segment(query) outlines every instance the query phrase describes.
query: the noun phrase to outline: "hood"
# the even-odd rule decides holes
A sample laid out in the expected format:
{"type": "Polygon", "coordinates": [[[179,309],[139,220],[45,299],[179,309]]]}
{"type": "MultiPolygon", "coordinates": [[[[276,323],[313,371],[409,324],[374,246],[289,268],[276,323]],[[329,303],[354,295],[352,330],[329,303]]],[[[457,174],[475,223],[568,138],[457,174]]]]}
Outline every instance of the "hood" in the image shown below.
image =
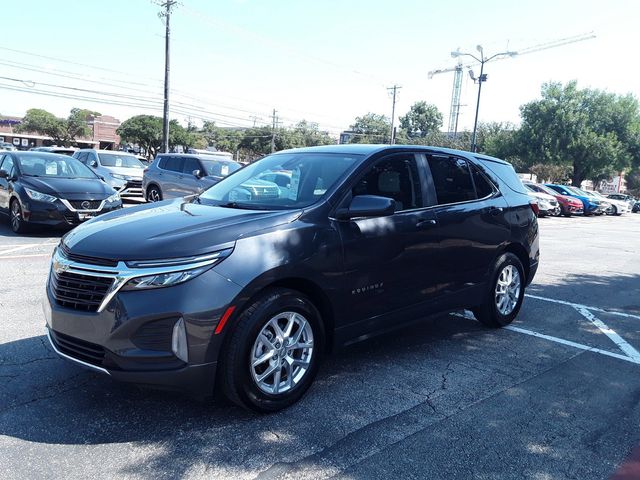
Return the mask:
{"type": "Polygon", "coordinates": [[[560,202],[565,203],[579,205],[577,204],[582,205],[582,202],[578,199],[577,198],[566,195],[557,194],[556,197],[560,202]]]}
{"type": "Polygon", "coordinates": [[[539,192],[529,192],[529,195],[539,200],[543,200],[547,202],[553,201],[557,199],[554,197],[548,194],[539,192]]]}
{"type": "Polygon", "coordinates": [[[126,176],[137,179],[142,179],[144,169],[140,168],[118,167],[102,166],[101,168],[105,170],[109,173],[113,173],[126,176]]]}
{"type": "Polygon", "coordinates": [[[266,211],[237,209],[191,203],[181,198],[173,200],[142,205],[113,212],[99,216],[77,227],[64,237],[64,243],[74,254],[116,260],[145,260],[181,257],[209,253],[217,250],[220,246],[234,242],[241,236],[247,236],[257,231],[288,223],[296,219],[300,215],[301,211],[266,211]]]}
{"type": "Polygon", "coordinates": [[[20,181],[23,186],[37,191],[55,196],[59,198],[74,200],[80,199],[85,200],[101,200],[115,193],[113,189],[97,177],[93,178],[72,178],[50,177],[37,177],[21,176],[20,181]]]}

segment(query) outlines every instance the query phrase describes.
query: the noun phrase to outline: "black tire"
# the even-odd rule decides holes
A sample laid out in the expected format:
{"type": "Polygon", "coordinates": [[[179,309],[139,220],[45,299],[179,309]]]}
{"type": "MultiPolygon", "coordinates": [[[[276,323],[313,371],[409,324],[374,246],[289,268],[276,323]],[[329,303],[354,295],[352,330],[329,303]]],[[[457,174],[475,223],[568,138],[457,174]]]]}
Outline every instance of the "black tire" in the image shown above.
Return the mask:
{"type": "Polygon", "coordinates": [[[522,264],[517,256],[511,253],[504,253],[496,261],[491,275],[491,279],[484,304],[473,309],[472,310],[477,320],[486,326],[494,328],[504,327],[512,322],[519,312],[523,302],[526,280],[522,264]],[[512,310],[506,314],[501,313],[496,304],[496,290],[499,277],[501,273],[508,266],[513,266],[518,271],[520,282],[520,286],[516,303],[512,310]]]}
{"type": "Polygon", "coordinates": [[[162,201],[163,198],[162,193],[159,187],[155,185],[152,185],[147,188],[146,201],[151,203],[154,202],[162,201]]]}
{"type": "Polygon", "coordinates": [[[569,212],[565,213],[562,214],[562,215],[568,218],[569,218],[573,215],[569,212]]]}
{"type": "Polygon", "coordinates": [[[10,203],[9,217],[9,221],[11,228],[14,233],[19,234],[25,233],[28,229],[27,225],[23,218],[23,213],[19,201],[14,198],[10,203]]]}
{"type": "Polygon", "coordinates": [[[275,412],[283,409],[298,401],[310,387],[317,373],[324,346],[324,328],[319,312],[312,302],[300,292],[283,288],[275,288],[264,292],[242,311],[234,323],[233,330],[229,332],[222,352],[219,370],[219,378],[223,392],[228,399],[240,406],[253,411],[263,413],[275,412]],[[283,393],[274,394],[265,392],[259,387],[252,371],[251,361],[258,336],[264,327],[279,314],[285,312],[293,312],[303,316],[307,321],[313,333],[313,347],[308,367],[299,380],[291,389],[283,393]]]}

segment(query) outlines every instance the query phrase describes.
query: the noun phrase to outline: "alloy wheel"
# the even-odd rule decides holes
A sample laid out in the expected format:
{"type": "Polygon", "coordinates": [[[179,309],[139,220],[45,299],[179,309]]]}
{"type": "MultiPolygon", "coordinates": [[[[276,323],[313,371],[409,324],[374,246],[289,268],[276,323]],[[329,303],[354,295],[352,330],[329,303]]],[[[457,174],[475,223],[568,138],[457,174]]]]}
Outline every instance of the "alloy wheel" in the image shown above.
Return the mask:
{"type": "Polygon", "coordinates": [[[11,207],[11,213],[10,218],[12,230],[17,233],[20,229],[22,221],[22,214],[20,206],[18,202],[14,201],[11,207]]]}
{"type": "Polygon", "coordinates": [[[250,367],[253,380],[260,390],[266,393],[274,395],[281,394],[289,391],[302,381],[309,370],[314,351],[313,332],[310,322],[299,312],[286,311],[278,314],[270,319],[260,331],[251,350],[250,359],[250,367]]]}
{"type": "Polygon", "coordinates": [[[506,265],[499,274],[495,289],[495,304],[500,314],[507,316],[513,312],[518,302],[520,296],[521,284],[520,274],[517,268],[513,265],[506,265]]]}

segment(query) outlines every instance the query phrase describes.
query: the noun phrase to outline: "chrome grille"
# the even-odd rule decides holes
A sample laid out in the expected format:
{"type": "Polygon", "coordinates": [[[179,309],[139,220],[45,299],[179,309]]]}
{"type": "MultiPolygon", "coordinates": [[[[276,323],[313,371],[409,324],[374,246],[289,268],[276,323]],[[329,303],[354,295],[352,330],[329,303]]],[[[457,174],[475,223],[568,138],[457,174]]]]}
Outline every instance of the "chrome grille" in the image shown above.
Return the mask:
{"type": "Polygon", "coordinates": [[[56,302],[60,306],[77,310],[92,312],[96,312],[113,283],[113,278],[99,277],[67,272],[62,272],[58,273],[52,269],[50,277],[50,286],[56,302]]]}

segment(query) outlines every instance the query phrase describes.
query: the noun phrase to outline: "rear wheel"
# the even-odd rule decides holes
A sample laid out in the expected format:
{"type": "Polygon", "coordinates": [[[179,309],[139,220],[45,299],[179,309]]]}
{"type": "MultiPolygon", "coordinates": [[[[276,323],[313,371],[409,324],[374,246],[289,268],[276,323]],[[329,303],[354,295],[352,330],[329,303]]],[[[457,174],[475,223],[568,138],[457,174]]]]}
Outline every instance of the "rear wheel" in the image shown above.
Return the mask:
{"type": "Polygon", "coordinates": [[[525,276],[522,264],[516,255],[509,253],[505,253],[498,258],[495,264],[485,303],[473,310],[475,317],[486,326],[497,328],[510,324],[517,315],[521,307],[524,296],[525,276]]]}
{"type": "Polygon", "coordinates": [[[12,199],[10,207],[10,222],[11,228],[14,233],[22,233],[26,232],[27,228],[26,222],[24,221],[23,214],[19,201],[15,199],[12,199]]]}
{"type": "Polygon", "coordinates": [[[147,190],[147,194],[146,198],[148,202],[157,202],[162,200],[162,193],[158,187],[154,185],[151,185],[147,190]]]}
{"type": "Polygon", "coordinates": [[[324,330],[318,310],[306,296],[293,290],[279,288],[265,292],[240,314],[222,355],[221,376],[223,391],[230,400],[243,407],[258,412],[274,412],[287,407],[299,400],[311,385],[318,369],[324,341],[324,330]]]}

